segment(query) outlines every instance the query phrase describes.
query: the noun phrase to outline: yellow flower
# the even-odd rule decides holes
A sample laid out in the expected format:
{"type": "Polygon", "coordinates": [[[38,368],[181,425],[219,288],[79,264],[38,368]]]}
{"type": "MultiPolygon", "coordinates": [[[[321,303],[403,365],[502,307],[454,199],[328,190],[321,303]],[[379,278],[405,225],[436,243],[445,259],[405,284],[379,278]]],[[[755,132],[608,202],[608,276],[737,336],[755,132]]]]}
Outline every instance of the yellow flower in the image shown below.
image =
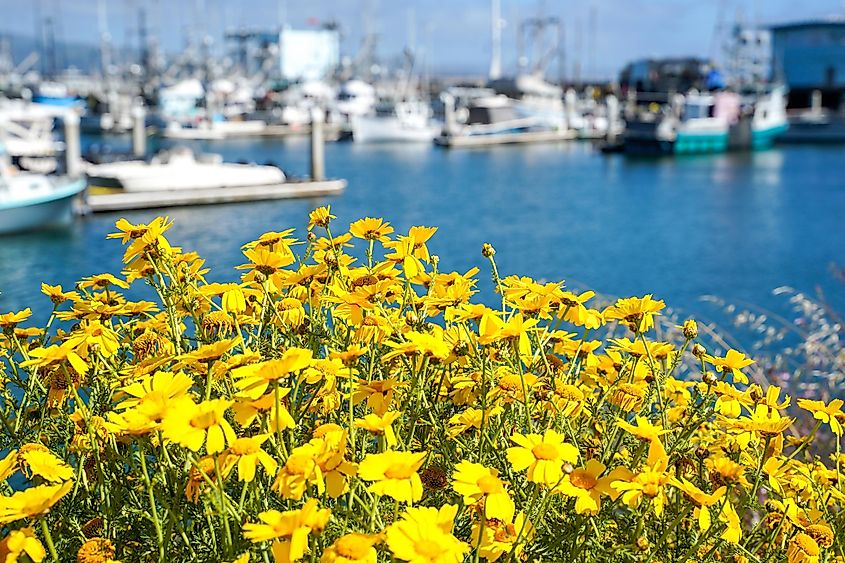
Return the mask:
{"type": "Polygon", "coordinates": [[[402,414],[397,411],[388,411],[382,415],[372,414],[367,415],[362,419],[358,419],[354,421],[355,426],[366,430],[375,434],[384,434],[386,443],[388,448],[392,448],[396,446],[397,440],[394,432],[392,428],[392,423],[402,414]]]}
{"type": "Polygon", "coordinates": [[[40,563],[47,556],[44,548],[33,532],[32,528],[23,528],[18,530],[12,530],[0,543],[0,562],[5,563],[16,563],[20,560],[21,556],[26,555],[30,559],[36,563],[40,563]]]}
{"type": "Polygon", "coordinates": [[[820,548],[815,540],[811,537],[803,532],[799,532],[789,543],[787,549],[787,559],[788,563],[819,563],[819,558],[820,548]]]}
{"type": "Polygon", "coordinates": [[[373,481],[367,490],[378,495],[387,495],[398,501],[411,503],[419,501],[422,497],[423,488],[418,472],[427,456],[426,452],[415,453],[407,452],[388,451],[378,454],[368,454],[360,464],[357,476],[366,481],[373,481]]]}
{"type": "Polygon", "coordinates": [[[462,412],[452,416],[449,420],[449,427],[448,436],[454,437],[465,432],[471,428],[480,429],[482,425],[482,416],[486,424],[490,424],[492,419],[504,412],[503,408],[498,405],[483,411],[481,409],[469,408],[462,412]]]}
{"type": "Polygon", "coordinates": [[[609,398],[609,402],[617,406],[625,412],[632,412],[637,411],[641,408],[645,398],[647,388],[645,384],[637,383],[631,383],[623,382],[617,386],[609,398]]]}
{"type": "Polygon", "coordinates": [[[377,240],[383,243],[389,240],[388,235],[394,232],[394,230],[389,223],[380,218],[373,218],[368,217],[358,220],[350,224],[349,232],[355,237],[370,241],[377,240]]]}
{"type": "Polygon", "coordinates": [[[0,481],[5,481],[17,470],[18,464],[18,455],[17,450],[10,450],[0,462],[0,481]]]}
{"type": "Polygon", "coordinates": [[[312,498],[308,500],[301,509],[282,512],[271,510],[260,513],[258,517],[261,523],[246,523],[243,527],[243,536],[253,542],[258,542],[279,539],[273,546],[273,552],[278,561],[296,561],[302,558],[307,551],[308,535],[322,531],[328,523],[332,510],[318,508],[317,500],[312,498]]]}
{"type": "Polygon", "coordinates": [[[228,473],[232,466],[237,465],[239,481],[251,482],[255,476],[256,468],[261,464],[268,475],[274,475],[278,466],[277,462],[261,448],[261,444],[270,436],[266,434],[252,437],[241,437],[233,441],[225,453],[224,473],[228,473]]]}
{"type": "Polygon", "coordinates": [[[41,485],[17,492],[9,497],[0,497],[0,524],[7,524],[25,518],[32,518],[37,517],[45,513],[65,495],[69,492],[73,484],[70,480],[61,484],[53,485],[41,485]]]}
{"type": "Polygon", "coordinates": [[[660,311],[665,308],[665,303],[661,300],[653,300],[651,293],[641,298],[634,297],[618,299],[614,305],[607,308],[603,311],[604,318],[608,320],[621,320],[627,323],[634,333],[645,332],[653,327],[653,317],[660,314],[660,311]]]}
{"type": "Polygon", "coordinates": [[[728,373],[732,374],[734,383],[748,384],[748,377],[740,371],[744,368],[756,363],[754,361],[743,354],[731,348],[724,358],[716,356],[707,355],[703,358],[715,367],[717,371],[727,374],[728,373]]]}
{"type": "Polygon", "coordinates": [[[170,372],[157,371],[155,374],[142,376],[139,380],[121,389],[121,394],[128,395],[116,406],[119,410],[137,407],[140,412],[155,422],[160,422],[176,400],[186,396],[193,384],[193,380],[180,371],[174,373],[170,372]]]}
{"type": "Polygon", "coordinates": [[[691,482],[683,478],[678,479],[672,478],[669,483],[676,487],[684,493],[689,501],[695,506],[694,512],[694,516],[697,520],[701,531],[705,532],[710,528],[712,520],[711,518],[710,507],[717,503],[724,495],[727,490],[725,486],[719,487],[713,494],[708,494],[699,489],[691,482]]]}
{"type": "Polygon", "coordinates": [[[27,444],[21,448],[18,454],[18,458],[22,465],[29,470],[23,472],[29,476],[38,476],[51,483],[59,483],[73,479],[74,470],[62,460],[57,457],[46,447],[34,444],[27,444]]]}
{"type": "Polygon", "coordinates": [[[564,442],[564,436],[552,429],[547,429],[543,435],[533,434],[524,435],[515,434],[510,439],[518,445],[507,449],[507,458],[515,471],[528,470],[527,477],[529,481],[552,487],[559,483],[563,476],[563,462],[576,463],[578,458],[578,450],[572,445],[564,442]]]}
{"type": "Polygon", "coordinates": [[[668,430],[664,430],[660,425],[654,425],[649,421],[647,417],[635,416],[636,425],[633,425],[623,420],[618,420],[617,425],[641,440],[650,442],[669,432],[668,430]]]}
{"type": "Polygon", "coordinates": [[[58,305],[69,300],[75,300],[79,295],[75,292],[64,292],[61,285],[52,286],[42,282],[41,287],[42,293],[49,297],[54,305],[58,305]]]}
{"type": "Polygon", "coordinates": [[[720,537],[729,543],[738,544],[742,536],[741,522],[737,513],[729,501],[726,501],[722,508],[720,515],[720,520],[726,524],[726,529],[720,537]]]}
{"type": "Polygon", "coordinates": [[[799,399],[797,403],[799,407],[813,413],[814,418],[830,425],[832,432],[838,436],[841,436],[843,432],[843,422],[845,422],[845,414],[841,409],[844,403],[842,399],[835,399],[826,405],[823,401],[819,401],[804,399],[799,399]]]}
{"type": "Polygon", "coordinates": [[[467,505],[482,503],[485,518],[509,521],[513,518],[515,507],[505,488],[503,481],[499,479],[497,470],[488,468],[480,464],[464,461],[460,461],[455,467],[452,483],[453,489],[464,497],[463,502],[467,505]]]}
{"type": "Polygon", "coordinates": [[[46,348],[41,347],[33,349],[29,353],[31,359],[20,362],[21,367],[37,366],[45,368],[57,366],[63,364],[68,365],[80,375],[87,373],[88,365],[70,346],[64,344],[62,345],[53,345],[46,348]]]}
{"type": "Polygon", "coordinates": [[[601,477],[607,467],[596,459],[590,459],[586,463],[584,468],[576,468],[570,474],[566,475],[554,491],[576,498],[575,509],[578,514],[597,514],[601,507],[601,495],[609,496],[615,501],[622,492],[614,489],[610,485],[615,481],[632,479],[632,474],[628,469],[621,467],[615,468],[608,475],[601,477]]]}
{"type": "Polygon", "coordinates": [[[318,226],[323,228],[327,228],[331,220],[337,218],[330,213],[330,206],[323,206],[317,208],[310,212],[309,216],[309,220],[307,228],[309,231],[313,229],[313,227],[318,226]]]}
{"type": "Polygon", "coordinates": [[[274,432],[280,429],[284,430],[295,426],[295,422],[286,407],[281,400],[289,394],[290,388],[280,386],[278,391],[280,401],[278,411],[276,408],[275,391],[270,392],[254,400],[246,399],[239,399],[232,407],[236,422],[245,428],[251,426],[259,414],[266,415],[269,424],[268,429],[274,432]]]}
{"type": "MultiPolygon", "coordinates": [[[[535,533],[534,527],[523,512],[519,512],[513,519],[501,520],[494,519],[485,521],[484,533],[480,540],[479,549],[479,555],[488,561],[498,561],[503,555],[512,554],[516,560],[520,560],[520,555],[523,551],[526,544],[534,539],[535,533]]],[[[481,527],[480,522],[473,522],[472,539],[473,544],[478,544],[481,527]]]]}
{"type": "Polygon", "coordinates": [[[300,348],[290,348],[284,352],[281,358],[244,366],[232,370],[231,374],[235,382],[235,386],[240,396],[252,399],[256,399],[265,393],[270,383],[278,381],[308,366],[312,359],[312,351],[300,348]]]}
{"type": "Polygon", "coordinates": [[[221,399],[214,399],[197,404],[189,397],[183,397],[177,401],[162,422],[162,430],[165,438],[195,452],[199,451],[204,443],[209,454],[220,452],[225,448],[226,443],[234,442],[236,438],[234,431],[226,420],[224,414],[227,409],[232,405],[232,401],[221,399]]]}
{"type": "Polygon", "coordinates": [[[650,442],[647,464],[643,470],[629,479],[615,481],[610,484],[612,488],[623,493],[622,501],[630,507],[637,507],[644,497],[650,498],[657,516],[661,515],[667,502],[665,487],[671,477],[671,472],[667,472],[669,460],[664,448],[659,440],[654,440],[650,442]]]}
{"type": "Polygon", "coordinates": [[[367,535],[358,533],[349,533],[339,538],[323,552],[320,561],[322,563],[376,563],[377,559],[377,550],[373,547],[379,540],[378,536],[367,535]]]}
{"type": "Polygon", "coordinates": [[[408,508],[399,521],[392,524],[386,529],[386,542],[394,557],[400,560],[416,563],[461,563],[470,550],[470,546],[456,538],[451,531],[458,507],[454,505],[446,505],[439,508],[408,508]]]}
{"type": "Polygon", "coordinates": [[[320,494],[326,489],[322,471],[317,462],[318,449],[316,444],[308,443],[294,449],[279,471],[271,488],[287,499],[300,500],[310,485],[316,485],[320,494]]]}
{"type": "Polygon", "coordinates": [[[129,284],[124,281],[117,278],[111,274],[107,273],[104,273],[83,278],[83,280],[79,282],[78,287],[83,288],[100,288],[98,289],[107,288],[110,284],[124,289],[129,289],[129,284]]]}
{"type": "Polygon", "coordinates": [[[15,328],[17,324],[27,319],[31,316],[31,308],[27,308],[18,312],[11,312],[4,314],[0,314],[0,328],[7,329],[11,329],[15,328]]]}

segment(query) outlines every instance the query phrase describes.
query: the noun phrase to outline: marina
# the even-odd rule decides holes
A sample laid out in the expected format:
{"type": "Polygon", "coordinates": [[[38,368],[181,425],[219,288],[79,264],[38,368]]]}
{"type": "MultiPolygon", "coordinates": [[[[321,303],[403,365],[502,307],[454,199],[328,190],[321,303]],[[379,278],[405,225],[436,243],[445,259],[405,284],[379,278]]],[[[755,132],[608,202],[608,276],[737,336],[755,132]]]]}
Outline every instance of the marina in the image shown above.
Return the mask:
{"type": "Polygon", "coordinates": [[[845,563],[845,201],[845,8],[839,0],[685,2],[470,0],[455,2],[360,0],[35,1],[1,0],[0,82],[0,559],[11,562],[413,563],[550,562],[617,563],[845,563]]]}

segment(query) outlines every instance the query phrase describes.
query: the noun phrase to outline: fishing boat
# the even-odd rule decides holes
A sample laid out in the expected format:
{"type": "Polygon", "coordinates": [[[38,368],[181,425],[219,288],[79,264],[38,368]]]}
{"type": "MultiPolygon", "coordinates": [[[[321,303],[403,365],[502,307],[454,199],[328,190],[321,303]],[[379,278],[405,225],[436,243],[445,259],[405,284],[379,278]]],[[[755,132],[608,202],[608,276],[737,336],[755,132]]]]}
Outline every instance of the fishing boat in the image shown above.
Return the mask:
{"type": "Polygon", "coordinates": [[[465,147],[536,142],[545,142],[565,140],[574,138],[575,133],[564,126],[552,127],[544,117],[521,113],[516,101],[502,94],[492,95],[470,96],[461,107],[456,107],[456,98],[448,92],[442,96],[445,110],[446,121],[443,133],[434,140],[438,145],[448,147],[465,147]]]}
{"type": "Polygon", "coordinates": [[[788,130],[784,89],[777,86],[767,93],[742,95],[731,92],[701,93],[693,91],[686,95],[676,95],[667,108],[662,108],[661,112],[648,112],[628,121],[624,136],[624,152],[636,154],[687,154],[718,153],[730,150],[756,150],[770,147],[777,136],[788,130]]]}
{"type": "Polygon", "coordinates": [[[249,186],[270,186],[285,183],[285,175],[280,168],[273,166],[262,166],[251,164],[223,163],[221,155],[207,154],[196,156],[188,148],[180,147],[158,153],[148,161],[142,160],[129,160],[103,164],[89,165],[86,170],[90,184],[95,187],[118,189],[128,192],[150,192],[161,191],[234,188],[249,186]]]}
{"type": "Polygon", "coordinates": [[[66,177],[51,177],[41,174],[24,172],[9,163],[8,156],[0,146],[0,234],[7,234],[56,226],[69,223],[73,216],[74,198],[86,188],[85,179],[74,179],[66,177]]]}
{"type": "Polygon", "coordinates": [[[399,102],[377,106],[375,115],[361,115],[352,117],[351,122],[354,142],[366,143],[385,142],[431,142],[441,132],[441,126],[432,120],[432,112],[430,106],[421,100],[407,100],[399,102]]]}
{"type": "Polygon", "coordinates": [[[5,153],[13,164],[19,168],[38,173],[51,173],[57,169],[57,155],[63,148],[62,144],[54,140],[52,133],[56,119],[62,119],[69,110],[65,108],[16,100],[0,99],[0,137],[5,153]]]}

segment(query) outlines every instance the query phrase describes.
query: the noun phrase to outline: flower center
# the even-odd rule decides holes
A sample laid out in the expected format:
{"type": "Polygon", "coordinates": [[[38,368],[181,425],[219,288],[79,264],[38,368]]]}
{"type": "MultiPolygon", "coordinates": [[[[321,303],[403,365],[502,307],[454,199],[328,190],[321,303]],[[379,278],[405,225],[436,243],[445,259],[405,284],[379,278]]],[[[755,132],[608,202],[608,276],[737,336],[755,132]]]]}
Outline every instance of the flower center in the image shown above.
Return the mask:
{"type": "Polygon", "coordinates": [[[285,467],[288,473],[293,474],[303,475],[311,469],[313,465],[313,461],[310,457],[299,455],[294,455],[289,457],[285,465],[285,467]]]}
{"type": "Polygon", "coordinates": [[[570,476],[570,481],[572,485],[578,488],[589,490],[593,489],[597,485],[597,480],[591,475],[584,470],[576,469],[570,476]]]}
{"type": "Polygon", "coordinates": [[[533,447],[532,450],[534,457],[540,460],[551,460],[557,458],[558,454],[558,449],[554,444],[544,443],[540,443],[533,447]]]}

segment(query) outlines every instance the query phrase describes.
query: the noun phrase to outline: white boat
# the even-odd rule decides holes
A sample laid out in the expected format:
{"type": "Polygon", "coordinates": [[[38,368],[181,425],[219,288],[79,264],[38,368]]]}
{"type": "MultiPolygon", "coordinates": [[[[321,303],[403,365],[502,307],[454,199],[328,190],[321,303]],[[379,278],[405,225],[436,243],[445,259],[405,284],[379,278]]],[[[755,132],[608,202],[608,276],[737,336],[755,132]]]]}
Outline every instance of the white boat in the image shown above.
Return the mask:
{"type": "Polygon", "coordinates": [[[170,122],[161,134],[164,138],[180,140],[221,140],[229,138],[255,136],[261,135],[266,127],[265,122],[260,120],[230,121],[212,121],[202,120],[195,124],[181,124],[177,122],[170,122]]]}
{"type": "Polygon", "coordinates": [[[65,177],[49,177],[42,174],[23,172],[11,166],[6,155],[0,154],[0,235],[55,226],[69,223],[73,216],[74,198],[86,188],[85,179],[72,179],[65,177]]]}
{"type": "Polygon", "coordinates": [[[354,142],[370,143],[379,142],[431,142],[441,132],[441,126],[431,120],[432,113],[429,105],[420,100],[398,102],[387,107],[377,108],[376,115],[353,116],[351,122],[354,142]]]}
{"type": "Polygon", "coordinates": [[[264,186],[283,184],[286,180],[285,175],[279,167],[248,164],[224,163],[219,155],[202,155],[198,158],[188,149],[179,148],[159,153],[149,161],[133,160],[105,164],[89,165],[86,170],[91,186],[122,189],[128,192],[166,191],[264,186]]]}
{"type": "Polygon", "coordinates": [[[52,132],[55,118],[62,119],[71,109],[27,102],[20,100],[10,100],[0,99],[0,141],[4,145],[5,151],[14,164],[21,168],[40,173],[54,172],[57,165],[56,156],[63,148],[62,144],[53,139],[52,132]]]}
{"type": "Polygon", "coordinates": [[[372,85],[360,80],[349,80],[341,85],[336,98],[330,109],[330,119],[341,124],[349,124],[354,117],[374,114],[377,101],[376,91],[372,85]]]}
{"type": "Polygon", "coordinates": [[[434,139],[437,144],[448,147],[475,146],[537,142],[551,142],[575,138],[575,132],[563,126],[551,126],[546,118],[535,115],[526,116],[520,109],[518,102],[502,94],[492,95],[470,96],[461,107],[456,107],[455,96],[448,91],[443,96],[446,121],[443,134],[434,139]]]}

